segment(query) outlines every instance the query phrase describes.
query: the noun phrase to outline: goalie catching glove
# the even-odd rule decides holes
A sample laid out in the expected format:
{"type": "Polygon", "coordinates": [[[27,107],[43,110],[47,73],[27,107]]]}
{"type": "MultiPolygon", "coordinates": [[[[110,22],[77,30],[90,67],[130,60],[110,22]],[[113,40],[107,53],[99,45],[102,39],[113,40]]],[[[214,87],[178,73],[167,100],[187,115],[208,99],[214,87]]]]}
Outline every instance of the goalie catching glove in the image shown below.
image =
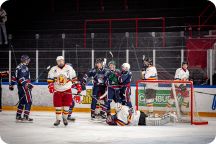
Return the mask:
{"type": "Polygon", "coordinates": [[[186,86],[184,84],[180,84],[179,87],[181,91],[186,91],[186,86]]]}

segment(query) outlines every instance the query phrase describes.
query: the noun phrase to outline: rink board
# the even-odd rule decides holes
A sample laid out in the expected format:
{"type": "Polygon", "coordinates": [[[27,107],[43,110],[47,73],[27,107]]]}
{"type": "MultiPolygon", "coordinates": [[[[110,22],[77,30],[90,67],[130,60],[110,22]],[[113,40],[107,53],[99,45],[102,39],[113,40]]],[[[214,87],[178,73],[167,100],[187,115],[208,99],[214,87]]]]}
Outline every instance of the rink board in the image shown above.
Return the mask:
{"type": "MultiPolygon", "coordinates": [[[[32,91],[33,99],[33,105],[35,110],[53,110],[52,105],[53,107],[53,96],[49,92],[46,84],[36,84],[38,85],[34,85],[34,87],[32,91]]],[[[204,94],[195,92],[195,96],[197,108],[197,111],[207,116],[216,116],[216,96],[212,95],[204,94]]],[[[14,109],[14,105],[18,102],[17,90],[15,87],[14,91],[9,91],[7,83],[2,86],[2,102],[4,107],[2,108],[7,109],[14,109]]],[[[83,102],[80,104],[76,103],[76,110],[85,112],[90,111],[91,96],[92,86],[87,86],[87,90],[82,92],[83,95],[87,95],[84,98],[83,102]]],[[[195,87],[194,91],[202,92],[207,93],[216,94],[216,87],[195,87]]],[[[131,86],[131,99],[134,106],[135,103],[135,86],[131,86]]],[[[76,93],[76,90],[73,89],[73,93],[76,93]]],[[[114,105],[114,103],[112,103],[112,108],[114,105]]],[[[162,99],[161,99],[159,100],[164,100],[162,99]]]]}

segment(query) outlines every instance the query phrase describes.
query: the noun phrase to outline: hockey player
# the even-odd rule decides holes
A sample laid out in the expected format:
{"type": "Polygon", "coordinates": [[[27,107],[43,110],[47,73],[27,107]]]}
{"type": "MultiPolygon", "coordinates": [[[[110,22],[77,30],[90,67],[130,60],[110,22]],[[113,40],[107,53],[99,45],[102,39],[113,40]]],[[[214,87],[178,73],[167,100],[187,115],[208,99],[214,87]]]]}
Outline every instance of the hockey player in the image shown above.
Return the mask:
{"type": "Polygon", "coordinates": [[[133,112],[133,109],[130,96],[131,94],[131,88],[130,84],[132,79],[132,74],[130,70],[130,64],[128,63],[123,63],[121,67],[121,72],[119,76],[118,77],[119,85],[121,86],[120,91],[120,95],[119,93],[121,103],[124,105],[127,105],[130,109],[131,112],[133,112]]]}
{"type": "Polygon", "coordinates": [[[9,88],[11,91],[14,90],[14,86],[17,82],[18,94],[19,98],[19,102],[17,107],[16,120],[18,122],[33,122],[33,119],[28,117],[30,113],[32,102],[32,95],[31,93],[33,86],[31,83],[30,76],[30,72],[28,66],[30,60],[29,56],[25,55],[22,55],[21,58],[21,62],[16,68],[15,75],[13,75],[11,81],[9,85],[9,88]],[[24,111],[24,117],[22,117],[23,109],[24,111]]]}
{"type": "MultiPolygon", "coordinates": [[[[185,112],[186,110],[189,106],[189,92],[186,87],[186,84],[184,84],[178,83],[180,84],[175,84],[175,88],[176,96],[180,96],[183,97],[183,101],[180,107],[180,110],[182,114],[186,114],[185,112]]],[[[177,69],[175,75],[175,80],[178,81],[188,81],[189,79],[188,62],[183,62],[182,65],[182,67],[177,69]]],[[[167,112],[170,112],[171,110],[171,108],[174,103],[175,102],[174,97],[173,89],[171,89],[171,95],[169,101],[168,99],[167,108],[167,112]]]]}
{"type": "MultiPolygon", "coordinates": [[[[67,122],[69,108],[72,104],[72,91],[71,89],[74,82],[72,81],[76,78],[76,74],[74,70],[71,66],[65,64],[64,58],[63,56],[59,56],[56,58],[57,66],[52,67],[48,74],[48,81],[47,79],[49,91],[51,93],[53,93],[53,103],[56,110],[56,120],[54,124],[54,126],[58,126],[60,123],[62,118],[65,126],[69,125],[68,124],[68,120],[67,122]],[[63,113],[62,111],[63,109],[63,113]]],[[[81,93],[81,86],[78,82],[76,85],[77,90],[77,94],[81,93]]]]}
{"type": "Polygon", "coordinates": [[[0,72],[0,112],[2,112],[2,78],[8,77],[9,75],[9,71],[4,71],[0,72]]]}
{"type": "MultiPolygon", "coordinates": [[[[71,121],[75,121],[76,120],[75,117],[72,116],[73,110],[75,106],[75,98],[74,97],[76,96],[72,97],[72,103],[70,107],[69,106],[69,110],[67,120],[71,121]]],[[[72,84],[72,88],[76,88],[76,87],[75,83],[76,84],[79,82],[77,78],[75,78],[72,80],[73,86],[72,84]]],[[[72,67],[73,69],[73,65],[70,63],[66,63],[66,65],[68,65],[72,67]]]]}
{"type": "Polygon", "coordinates": [[[109,125],[113,125],[124,126],[128,125],[129,126],[136,126],[140,125],[145,126],[157,126],[164,125],[170,122],[172,120],[170,119],[176,120],[176,116],[172,114],[164,114],[163,116],[159,117],[148,117],[144,112],[140,111],[134,111],[131,115],[130,113],[130,109],[128,106],[122,105],[119,103],[117,103],[115,109],[115,114],[113,115],[109,115],[107,118],[106,123],[109,125]]]}
{"type": "Polygon", "coordinates": [[[80,83],[76,77],[72,79],[72,85],[73,83],[72,88],[76,88],[78,92],[77,94],[73,96],[72,101],[72,103],[70,107],[69,106],[69,110],[67,120],[71,121],[75,121],[76,120],[75,117],[72,116],[73,110],[75,106],[76,103],[81,103],[83,99],[83,97],[80,92],[81,92],[82,88],[80,84],[80,83]]]}
{"type": "MultiPolygon", "coordinates": [[[[147,83],[144,88],[145,88],[145,94],[146,102],[148,110],[147,110],[148,112],[146,113],[150,116],[153,116],[153,104],[154,100],[156,97],[156,92],[157,84],[155,83],[147,83]]],[[[151,58],[145,58],[143,61],[144,69],[143,67],[142,74],[142,79],[147,80],[157,80],[157,71],[155,66],[153,66],[153,62],[151,58]]]]}
{"type": "Polygon", "coordinates": [[[107,90],[108,92],[106,104],[107,110],[107,115],[110,115],[110,104],[112,101],[113,99],[116,102],[120,102],[119,99],[120,88],[121,88],[119,84],[118,77],[119,75],[120,77],[120,72],[117,68],[116,70],[116,65],[115,61],[110,61],[108,64],[109,69],[106,74],[106,80],[107,90]]]}
{"type": "MultiPolygon", "coordinates": [[[[95,68],[92,69],[86,74],[84,76],[81,83],[83,87],[86,85],[88,78],[94,77],[93,78],[93,82],[92,95],[91,112],[91,119],[94,120],[95,120],[96,116],[96,113],[95,113],[97,102],[99,101],[99,97],[104,94],[106,90],[105,79],[105,74],[107,70],[108,69],[104,68],[103,59],[99,58],[97,60],[96,58],[95,66],[96,64],[95,68]]],[[[104,110],[105,111],[107,110],[105,109],[102,110],[100,115],[103,117],[105,116],[104,110]]]]}

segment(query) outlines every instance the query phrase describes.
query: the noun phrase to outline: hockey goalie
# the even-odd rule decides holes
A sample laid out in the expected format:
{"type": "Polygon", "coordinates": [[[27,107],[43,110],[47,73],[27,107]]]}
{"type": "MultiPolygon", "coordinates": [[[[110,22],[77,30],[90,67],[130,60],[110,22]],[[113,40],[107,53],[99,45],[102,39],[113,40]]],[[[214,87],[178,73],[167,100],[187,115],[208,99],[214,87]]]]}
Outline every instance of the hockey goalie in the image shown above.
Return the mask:
{"type": "Polygon", "coordinates": [[[109,125],[113,125],[124,126],[128,125],[129,126],[159,126],[167,124],[173,120],[177,119],[176,118],[176,116],[172,114],[165,114],[161,116],[155,117],[151,117],[145,114],[144,112],[140,111],[135,111],[131,114],[129,113],[130,109],[128,106],[117,103],[115,109],[115,114],[111,115],[108,116],[106,122],[109,125]]]}
{"type": "Polygon", "coordinates": [[[64,57],[62,56],[58,56],[56,60],[57,64],[57,66],[52,67],[48,74],[48,84],[49,92],[53,94],[53,103],[56,110],[56,120],[54,124],[54,126],[58,126],[60,123],[62,118],[65,126],[69,125],[67,120],[69,108],[72,104],[73,100],[72,99],[72,91],[71,89],[74,83],[76,84],[75,85],[77,90],[77,94],[78,96],[81,92],[81,86],[79,83],[75,83],[76,77],[76,74],[74,69],[69,65],[65,64],[64,57]],[[63,113],[62,111],[63,109],[63,113]]]}
{"type": "MultiPolygon", "coordinates": [[[[175,96],[177,100],[178,98],[178,104],[181,106],[179,106],[181,114],[183,114],[184,115],[188,113],[186,112],[189,107],[189,90],[188,92],[186,84],[180,83],[176,84],[175,84],[174,88],[171,89],[170,99],[169,99],[166,108],[167,106],[167,112],[171,112],[172,110],[172,105],[176,104],[175,103],[175,96]],[[180,99],[183,99],[181,103],[180,104],[180,99]]],[[[182,65],[182,67],[177,69],[175,75],[175,80],[178,81],[188,81],[189,79],[189,72],[187,68],[188,68],[188,64],[187,62],[183,62],[182,65]]]]}
{"type": "MultiPolygon", "coordinates": [[[[145,92],[145,94],[146,102],[148,110],[147,115],[151,116],[152,118],[154,115],[154,108],[153,104],[156,97],[156,92],[158,85],[157,83],[148,83],[144,86],[145,92]]],[[[153,66],[153,60],[150,58],[144,58],[143,61],[143,67],[141,75],[141,78],[144,80],[149,80],[154,81],[152,80],[157,80],[157,71],[155,66],[153,66]]]]}

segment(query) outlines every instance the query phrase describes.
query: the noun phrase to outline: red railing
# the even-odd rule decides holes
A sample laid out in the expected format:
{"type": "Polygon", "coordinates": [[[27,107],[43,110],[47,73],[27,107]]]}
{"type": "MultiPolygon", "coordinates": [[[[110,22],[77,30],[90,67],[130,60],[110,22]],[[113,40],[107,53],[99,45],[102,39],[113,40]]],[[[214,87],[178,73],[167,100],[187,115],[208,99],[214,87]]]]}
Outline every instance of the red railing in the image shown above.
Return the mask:
{"type": "Polygon", "coordinates": [[[93,19],[85,20],[84,23],[84,48],[86,48],[86,38],[87,28],[87,24],[91,23],[92,22],[109,22],[109,48],[112,48],[112,22],[117,21],[135,21],[136,24],[135,25],[136,32],[134,33],[136,33],[135,36],[136,34],[135,41],[135,45],[137,49],[138,45],[138,22],[141,21],[156,21],[161,20],[162,22],[163,41],[162,44],[164,48],[166,45],[165,28],[165,17],[160,17],[158,18],[121,18],[117,19],[119,18],[113,19],[93,19]]]}

